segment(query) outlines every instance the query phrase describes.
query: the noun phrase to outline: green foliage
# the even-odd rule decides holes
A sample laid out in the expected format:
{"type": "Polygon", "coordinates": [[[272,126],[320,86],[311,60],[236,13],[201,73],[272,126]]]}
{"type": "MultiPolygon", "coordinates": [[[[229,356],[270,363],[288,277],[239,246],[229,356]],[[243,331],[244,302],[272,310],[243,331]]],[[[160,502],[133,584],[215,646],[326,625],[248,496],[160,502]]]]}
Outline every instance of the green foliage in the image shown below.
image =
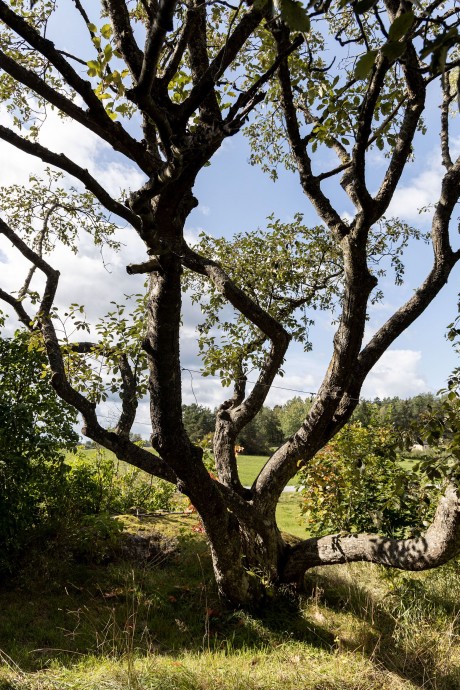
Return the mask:
{"type": "Polygon", "coordinates": [[[73,186],[67,187],[64,182],[64,173],[46,168],[43,177],[31,173],[27,186],[11,185],[7,187],[0,187],[0,203],[3,219],[27,242],[41,255],[49,254],[55,249],[58,242],[70,248],[76,254],[78,250],[79,232],[83,231],[91,236],[96,246],[107,246],[113,249],[120,249],[120,243],[113,238],[118,226],[108,219],[106,213],[92,194],[87,191],[79,191],[73,186]]]}
{"type": "Polygon", "coordinates": [[[237,439],[237,443],[243,446],[245,453],[250,455],[255,454],[269,454],[272,447],[276,447],[282,442],[283,438],[281,428],[276,413],[271,409],[264,406],[249,424],[240,433],[237,439]]]}
{"type": "Polygon", "coordinates": [[[68,461],[69,467],[67,475],[68,499],[71,506],[77,506],[79,511],[85,514],[114,513],[124,513],[132,511],[147,512],[171,509],[172,502],[175,491],[175,486],[145,473],[141,470],[121,464],[102,450],[98,449],[95,455],[82,453],[68,461]]]}
{"type": "Polygon", "coordinates": [[[65,480],[64,451],[74,448],[78,438],[73,428],[76,421],[76,413],[58,399],[43,373],[44,355],[31,344],[25,334],[17,333],[14,338],[0,341],[0,434],[0,573],[11,569],[17,556],[45,525],[55,519],[60,513],[65,495],[65,480]]]}
{"type": "Polygon", "coordinates": [[[118,464],[101,453],[94,459],[77,456],[66,464],[64,452],[74,450],[78,439],[74,429],[77,414],[56,397],[47,379],[44,354],[26,334],[18,332],[11,340],[0,339],[0,470],[0,575],[6,575],[15,569],[25,549],[42,540],[66,540],[66,550],[82,555],[85,545],[92,545],[87,557],[98,552],[101,558],[111,546],[119,530],[113,520],[103,517],[109,513],[121,513],[133,510],[146,512],[170,509],[175,486],[146,475],[136,468],[130,468],[124,473],[118,464]]]}
{"type": "Polygon", "coordinates": [[[123,531],[123,524],[106,513],[84,514],[76,521],[67,521],[59,533],[61,553],[65,552],[70,553],[71,559],[80,563],[103,563],[108,561],[119,548],[120,536],[123,531]]]}
{"type": "Polygon", "coordinates": [[[427,421],[430,415],[435,414],[442,408],[442,402],[440,398],[430,393],[424,393],[405,400],[397,397],[381,399],[375,399],[371,401],[361,400],[352,416],[352,420],[360,422],[365,427],[374,425],[389,426],[393,428],[399,436],[401,445],[407,448],[416,443],[420,443],[423,436],[426,436],[425,430],[427,421]]]}
{"type": "MultiPolygon", "coordinates": [[[[309,329],[313,323],[313,315],[316,310],[332,308],[337,299],[342,271],[341,257],[328,232],[321,226],[307,228],[302,222],[302,214],[297,214],[293,223],[282,223],[272,216],[268,218],[267,229],[240,233],[231,241],[224,238],[215,238],[202,234],[196,249],[201,253],[219,262],[241,289],[284,325],[296,340],[302,343],[306,350],[310,349],[309,329]]],[[[205,375],[220,372],[223,383],[227,385],[244,370],[262,365],[268,345],[260,341],[260,331],[242,315],[229,309],[225,297],[196,274],[188,274],[184,287],[192,289],[192,299],[200,305],[205,320],[199,326],[199,345],[205,366],[205,375]],[[216,338],[217,324],[222,334],[216,338]]]]}
{"type": "Polygon", "coordinates": [[[214,431],[215,425],[215,414],[207,407],[193,403],[189,405],[182,405],[182,412],[183,422],[188,435],[192,443],[196,443],[214,431]]]}
{"type": "Polygon", "coordinates": [[[279,422],[284,439],[288,438],[297,432],[305,419],[311,406],[310,400],[302,400],[298,395],[281,406],[276,406],[274,410],[278,417],[279,422]]]}
{"type": "Polygon", "coordinates": [[[424,530],[433,512],[438,490],[421,475],[404,469],[399,462],[397,451],[399,440],[392,428],[381,426],[364,427],[357,421],[345,427],[300,473],[300,481],[303,504],[302,510],[306,520],[306,527],[313,535],[337,531],[354,532],[358,531],[377,532],[394,537],[404,537],[424,530]]]}

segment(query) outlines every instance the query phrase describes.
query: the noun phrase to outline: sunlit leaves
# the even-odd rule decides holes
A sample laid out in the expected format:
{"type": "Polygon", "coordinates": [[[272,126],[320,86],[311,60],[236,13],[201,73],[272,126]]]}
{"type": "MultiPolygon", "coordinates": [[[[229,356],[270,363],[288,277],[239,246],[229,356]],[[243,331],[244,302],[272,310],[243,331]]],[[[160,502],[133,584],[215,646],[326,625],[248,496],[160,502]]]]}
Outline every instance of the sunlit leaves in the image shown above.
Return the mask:
{"type": "Polygon", "coordinates": [[[30,174],[28,187],[14,185],[0,188],[0,202],[4,219],[17,234],[45,254],[51,253],[58,242],[70,247],[75,254],[78,250],[81,232],[89,233],[96,245],[117,249],[120,245],[114,237],[117,226],[110,219],[92,194],[86,191],[78,191],[75,187],[65,188],[62,173],[46,169],[46,178],[30,174]]]}
{"type": "MultiPolygon", "coordinates": [[[[342,270],[341,255],[327,231],[322,226],[307,228],[302,222],[302,215],[297,215],[294,223],[282,223],[272,217],[268,218],[267,229],[237,234],[233,241],[202,235],[197,248],[201,253],[218,261],[238,286],[242,288],[253,300],[280,321],[306,349],[310,349],[309,333],[315,310],[331,308],[337,298],[342,270]]],[[[228,307],[222,295],[197,276],[187,275],[186,286],[193,290],[193,299],[199,302],[204,319],[199,328],[199,343],[207,372],[214,374],[219,371],[225,383],[230,383],[232,372],[245,368],[261,366],[264,356],[264,339],[259,331],[243,317],[228,307]]]]}
{"type": "Polygon", "coordinates": [[[366,427],[355,421],[342,429],[327,446],[322,449],[301,473],[300,478],[303,513],[308,531],[314,534],[320,534],[339,531],[348,532],[375,531],[394,537],[405,537],[417,530],[422,532],[427,518],[433,511],[430,499],[436,497],[425,476],[406,470],[400,464],[398,456],[398,438],[391,426],[380,426],[373,423],[366,427]]]}
{"type": "Polygon", "coordinates": [[[72,303],[65,312],[53,311],[53,317],[65,361],[67,377],[74,387],[83,393],[93,402],[100,403],[109,400],[119,401],[123,390],[123,367],[128,363],[134,380],[136,397],[141,398],[147,393],[147,361],[142,345],[145,334],[146,315],[145,294],[125,295],[125,302],[111,302],[111,308],[97,323],[93,329],[87,321],[84,306],[72,303]],[[88,349],[81,351],[75,350],[74,343],[84,338],[92,339],[97,332],[97,341],[88,349]]]}
{"type": "Polygon", "coordinates": [[[117,103],[125,94],[125,82],[129,75],[128,68],[112,69],[111,61],[120,59],[121,55],[113,47],[111,41],[113,31],[110,23],[102,25],[99,35],[97,27],[93,24],[88,25],[92,42],[98,52],[95,58],[87,61],[88,68],[87,72],[89,76],[98,80],[95,92],[99,99],[104,102],[104,106],[107,113],[112,120],[117,119],[118,115],[131,117],[135,110],[131,102],[125,101],[117,103]],[[104,46],[102,43],[102,39],[108,41],[104,46]]]}

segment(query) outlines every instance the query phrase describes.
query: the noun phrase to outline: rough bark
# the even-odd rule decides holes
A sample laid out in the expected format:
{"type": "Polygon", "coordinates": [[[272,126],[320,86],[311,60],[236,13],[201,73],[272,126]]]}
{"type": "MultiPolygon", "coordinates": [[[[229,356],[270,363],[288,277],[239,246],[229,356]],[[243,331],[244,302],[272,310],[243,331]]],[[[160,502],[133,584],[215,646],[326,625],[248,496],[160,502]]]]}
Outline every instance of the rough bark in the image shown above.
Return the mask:
{"type": "Polygon", "coordinates": [[[373,534],[338,534],[308,539],[301,542],[289,550],[282,574],[282,581],[293,582],[299,580],[307,569],[316,566],[348,563],[359,561],[370,562],[408,571],[420,571],[438,567],[459,553],[460,544],[460,500],[456,488],[451,486],[446,491],[440,501],[432,524],[423,535],[409,539],[396,540],[373,534]]]}

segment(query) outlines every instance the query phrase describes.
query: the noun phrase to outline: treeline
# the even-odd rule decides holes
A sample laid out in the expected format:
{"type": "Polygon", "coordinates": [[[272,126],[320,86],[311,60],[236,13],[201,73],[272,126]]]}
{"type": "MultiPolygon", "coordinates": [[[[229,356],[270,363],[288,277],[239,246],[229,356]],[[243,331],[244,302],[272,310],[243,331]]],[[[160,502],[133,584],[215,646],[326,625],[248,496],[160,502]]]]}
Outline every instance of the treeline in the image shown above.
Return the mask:
{"type": "MultiPolygon", "coordinates": [[[[430,393],[424,393],[408,399],[401,399],[397,397],[360,401],[350,422],[359,422],[366,428],[372,425],[392,427],[406,437],[408,443],[420,443],[422,430],[424,423],[424,416],[429,412],[436,414],[441,409],[441,399],[430,393]]],[[[244,447],[244,454],[268,454],[272,448],[277,446],[296,432],[309,412],[312,402],[310,398],[304,399],[298,396],[281,405],[277,405],[273,408],[264,407],[241,433],[237,440],[238,444],[244,447]]],[[[215,423],[215,413],[207,407],[195,403],[182,406],[185,427],[193,442],[197,442],[213,432],[215,423]]]]}

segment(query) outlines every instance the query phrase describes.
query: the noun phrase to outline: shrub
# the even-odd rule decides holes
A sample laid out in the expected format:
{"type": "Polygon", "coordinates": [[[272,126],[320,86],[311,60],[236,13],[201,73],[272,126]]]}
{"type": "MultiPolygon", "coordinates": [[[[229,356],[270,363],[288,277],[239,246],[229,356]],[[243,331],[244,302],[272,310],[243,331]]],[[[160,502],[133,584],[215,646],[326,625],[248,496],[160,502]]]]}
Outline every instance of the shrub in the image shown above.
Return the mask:
{"type": "Polygon", "coordinates": [[[59,513],[65,493],[65,481],[64,452],[73,448],[79,438],[73,428],[76,421],[76,413],[61,402],[53,392],[46,378],[43,353],[31,343],[25,334],[18,333],[11,339],[0,339],[0,368],[2,375],[0,382],[0,575],[12,571],[20,553],[35,536],[44,524],[55,519],[59,513]]]}
{"type": "Polygon", "coordinates": [[[176,489],[174,485],[151,476],[140,470],[119,462],[98,448],[95,455],[89,457],[79,454],[68,461],[68,474],[67,478],[69,502],[85,514],[95,514],[103,512],[114,513],[124,513],[132,511],[147,512],[162,510],[166,511],[171,509],[176,489]]]}
{"type": "Polygon", "coordinates": [[[437,490],[424,475],[404,468],[397,453],[398,439],[394,431],[389,427],[371,426],[364,428],[359,421],[346,426],[300,473],[302,508],[308,530],[315,535],[334,531],[357,532],[377,532],[394,537],[404,537],[423,530],[431,516],[435,507],[437,490]]]}

